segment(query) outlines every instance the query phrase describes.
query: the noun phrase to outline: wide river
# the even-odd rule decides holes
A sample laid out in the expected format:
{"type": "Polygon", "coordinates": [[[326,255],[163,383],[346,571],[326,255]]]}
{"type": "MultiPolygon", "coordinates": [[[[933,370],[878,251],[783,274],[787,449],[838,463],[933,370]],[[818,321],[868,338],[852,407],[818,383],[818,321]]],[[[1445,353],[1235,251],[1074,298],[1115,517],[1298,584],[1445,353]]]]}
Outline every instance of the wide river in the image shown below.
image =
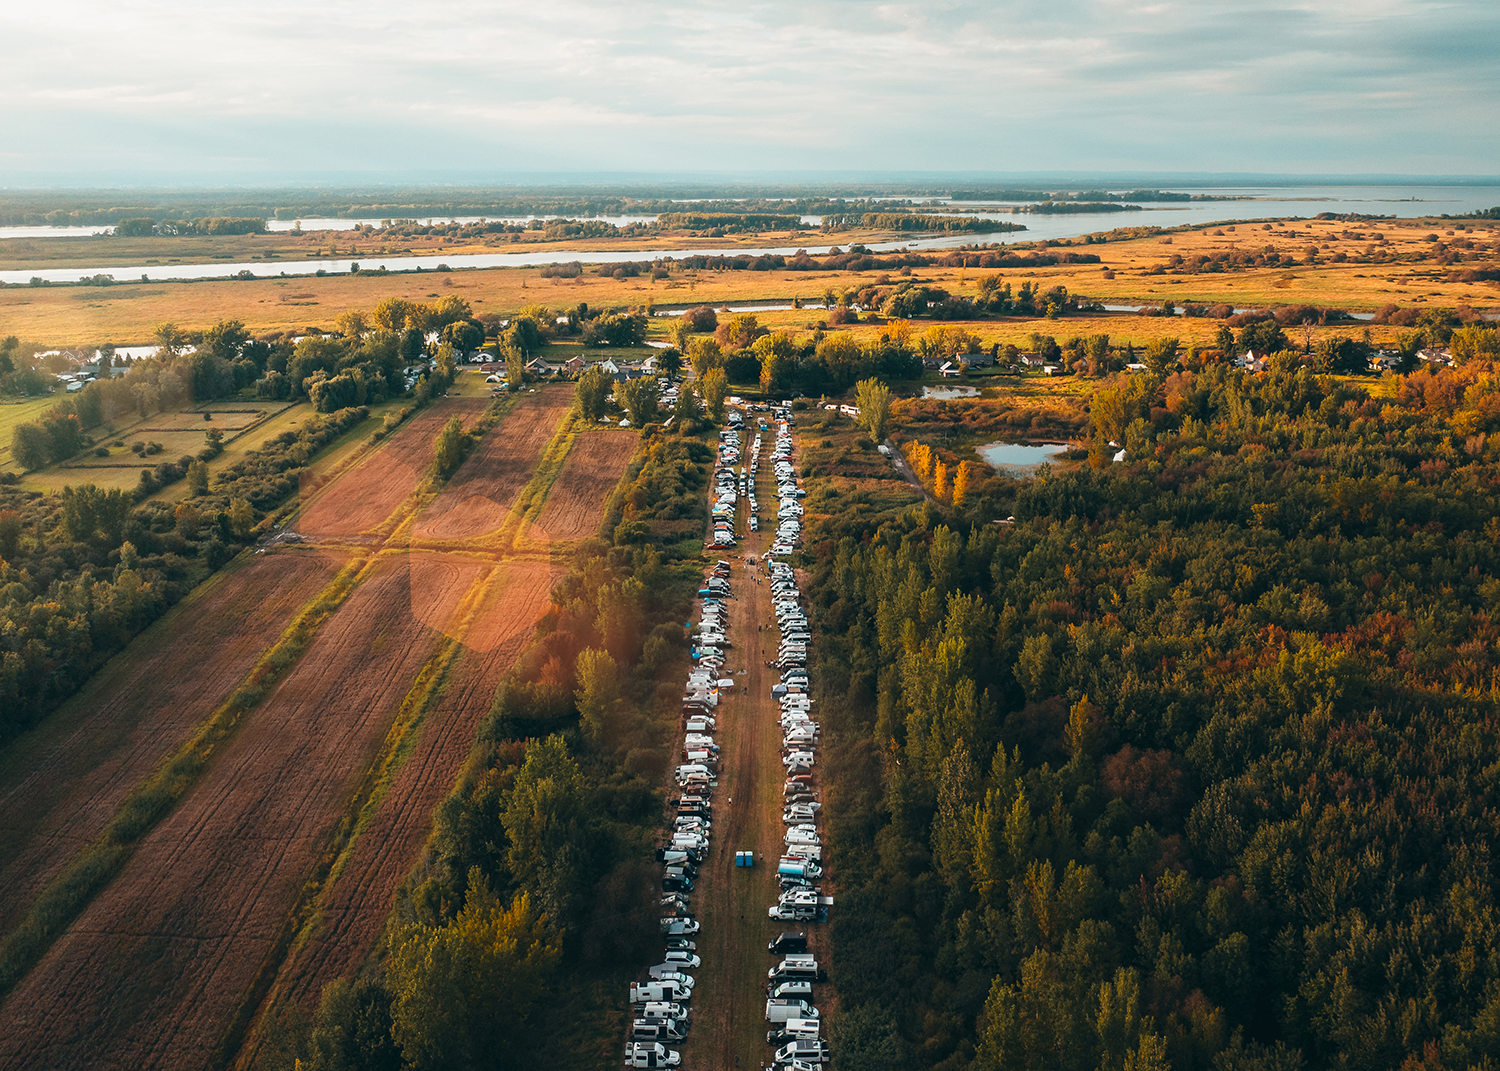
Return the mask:
{"type": "MultiPolygon", "coordinates": [[[[1124,226],[1178,226],[1272,217],[1311,217],[1323,212],[1389,215],[1401,218],[1461,214],[1500,205],[1500,186],[1397,186],[1393,187],[1241,187],[1182,191],[1245,199],[1150,205],[1139,211],[1047,215],[1010,213],[1016,203],[924,201],[928,209],[971,209],[964,214],[1024,224],[1025,232],[983,234],[973,233],[868,244],[871,251],[936,250],[972,244],[1070,238],[1124,226]]],[[[820,232],[809,232],[809,242],[793,246],[743,248],[570,250],[545,248],[519,252],[417,256],[361,256],[296,261],[49,268],[0,271],[0,283],[25,284],[35,279],[62,284],[103,274],[122,282],[222,278],[248,272],[259,277],[349,272],[354,262],[367,270],[384,268],[390,271],[430,270],[444,264],[452,268],[524,267],[581,261],[595,264],[701,255],[789,255],[801,248],[812,254],[824,253],[833,245],[820,232]]],[[[12,227],[0,229],[0,237],[72,236],[95,233],[87,228],[12,227]]],[[[357,222],[378,225],[379,220],[303,220],[304,230],[327,224],[327,229],[352,229],[357,222]]],[[[290,230],[295,221],[270,221],[273,231],[290,230]]],[[[643,222],[653,217],[606,217],[612,222],[643,222]]],[[[803,220],[816,224],[818,217],[806,216],[803,220]]]]}

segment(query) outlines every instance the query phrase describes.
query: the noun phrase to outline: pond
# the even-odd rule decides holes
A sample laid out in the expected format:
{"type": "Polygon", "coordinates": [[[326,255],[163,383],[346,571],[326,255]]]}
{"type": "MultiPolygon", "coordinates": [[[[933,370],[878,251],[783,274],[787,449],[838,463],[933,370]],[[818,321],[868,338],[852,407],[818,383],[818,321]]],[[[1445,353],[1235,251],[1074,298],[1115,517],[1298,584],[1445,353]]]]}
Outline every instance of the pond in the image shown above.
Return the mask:
{"type": "Polygon", "coordinates": [[[949,400],[970,397],[976,397],[980,395],[980,389],[973,387],[962,386],[948,387],[941,387],[923,386],[922,391],[922,397],[941,400],[949,400]]]}
{"type": "Polygon", "coordinates": [[[976,452],[993,467],[1017,475],[1044,465],[1055,463],[1059,455],[1070,449],[1066,444],[1027,444],[996,442],[975,448],[976,452]]]}

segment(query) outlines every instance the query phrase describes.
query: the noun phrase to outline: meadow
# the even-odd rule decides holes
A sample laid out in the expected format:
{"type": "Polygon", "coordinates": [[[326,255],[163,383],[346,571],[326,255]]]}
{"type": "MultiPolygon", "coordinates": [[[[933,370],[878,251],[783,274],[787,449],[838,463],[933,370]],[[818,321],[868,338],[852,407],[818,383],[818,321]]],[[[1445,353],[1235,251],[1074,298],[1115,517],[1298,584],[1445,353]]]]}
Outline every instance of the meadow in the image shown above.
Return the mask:
{"type": "MultiPolygon", "coordinates": [[[[506,315],[538,302],[559,312],[583,302],[594,308],[645,306],[668,308],[735,302],[820,303],[827,289],[861,288],[900,278],[887,271],[738,271],[673,269],[668,279],[602,277],[589,271],[573,279],[542,278],[540,268],[495,268],[436,273],[363,273],[289,278],[0,288],[0,331],[43,347],[150,344],[156,324],[170,322],[187,331],[202,330],[223,319],[240,319],[252,333],[330,329],[345,311],[369,309],[388,296],[426,302],[451,294],[465,298],[477,314],[506,315]]],[[[1308,304],[1371,313],[1385,305],[1485,308],[1500,305],[1500,282],[1449,280],[1456,272],[1434,251],[1439,241],[1451,246],[1473,243],[1480,255],[1500,248],[1500,227],[1428,220],[1381,221],[1371,224],[1301,220],[1276,223],[1226,225],[1148,237],[1098,242],[1081,247],[1100,256],[1102,262],[998,271],[1015,288],[1027,281],[1045,291],[1059,285],[1092,300],[1110,304],[1223,303],[1244,307],[1308,304]],[[1189,275],[1170,267],[1171,259],[1274,250],[1302,261],[1316,244],[1317,262],[1189,275]]],[[[1214,320],[1154,319],[1112,314],[1065,317],[1067,322],[1005,318],[966,325],[988,343],[1022,341],[1034,331],[1061,336],[1101,332],[1144,341],[1168,333],[1202,344],[1218,326],[1214,320]]],[[[975,295],[988,270],[958,266],[914,268],[911,277],[960,295],[975,295]]],[[[802,332],[816,328],[820,310],[804,309],[762,315],[766,326],[802,332]]],[[[201,239],[231,243],[282,240],[275,238],[201,239]]],[[[1317,329],[1347,334],[1360,326],[1317,329]]],[[[737,244],[729,238],[711,240],[718,248],[737,244]]],[[[1376,343],[1395,333],[1376,327],[1376,343]]],[[[654,320],[656,334],[665,334],[668,323],[654,320]]]]}

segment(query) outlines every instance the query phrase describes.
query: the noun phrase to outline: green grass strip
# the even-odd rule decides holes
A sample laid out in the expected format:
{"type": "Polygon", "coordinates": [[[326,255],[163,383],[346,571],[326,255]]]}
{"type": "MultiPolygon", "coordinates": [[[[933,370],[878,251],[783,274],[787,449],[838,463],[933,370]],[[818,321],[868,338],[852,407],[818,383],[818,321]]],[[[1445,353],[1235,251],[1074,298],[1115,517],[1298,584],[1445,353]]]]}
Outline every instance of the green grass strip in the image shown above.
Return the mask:
{"type": "Polygon", "coordinates": [[[12,990],[102,889],[125,867],[142,837],[163,819],[203,773],[212,757],[233,734],[247,712],[259,704],[276,682],[307,649],[320,625],[340,606],[363,576],[366,560],[351,562],[304,609],[231,694],[198,729],[196,733],[127,796],[100,836],[76,855],[63,871],[42,889],[17,927],[0,942],[0,998],[12,990]]]}

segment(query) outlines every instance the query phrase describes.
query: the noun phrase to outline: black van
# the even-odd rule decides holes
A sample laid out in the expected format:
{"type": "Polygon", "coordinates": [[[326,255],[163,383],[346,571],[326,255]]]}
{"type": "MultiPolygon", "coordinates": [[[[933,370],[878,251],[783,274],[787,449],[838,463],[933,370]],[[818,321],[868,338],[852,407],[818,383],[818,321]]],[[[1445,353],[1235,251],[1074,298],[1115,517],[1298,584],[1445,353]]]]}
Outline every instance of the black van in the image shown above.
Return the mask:
{"type": "Polygon", "coordinates": [[[775,954],[798,953],[807,952],[807,937],[805,933],[797,932],[782,932],[768,944],[768,952],[775,954]]]}

